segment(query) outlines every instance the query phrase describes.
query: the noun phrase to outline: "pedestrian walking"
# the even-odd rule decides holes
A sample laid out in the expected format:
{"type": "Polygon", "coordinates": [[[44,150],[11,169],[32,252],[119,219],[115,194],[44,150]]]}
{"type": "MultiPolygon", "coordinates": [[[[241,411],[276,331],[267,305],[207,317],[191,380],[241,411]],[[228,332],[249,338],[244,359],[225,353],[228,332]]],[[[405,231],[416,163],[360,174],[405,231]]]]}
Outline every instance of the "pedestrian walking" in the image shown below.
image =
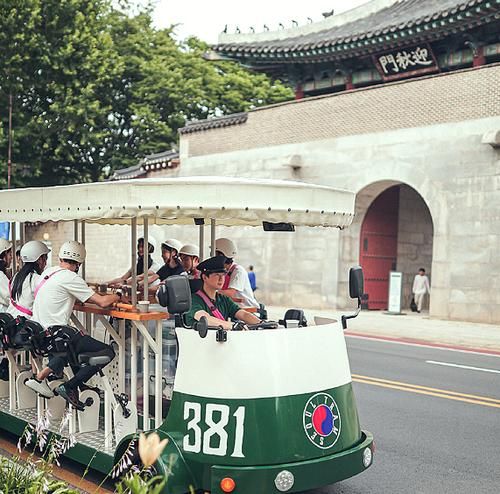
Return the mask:
{"type": "Polygon", "coordinates": [[[414,279],[413,286],[412,290],[417,308],[417,312],[420,313],[422,309],[423,301],[425,294],[428,293],[430,294],[430,289],[429,280],[426,274],[424,268],[420,268],[418,274],[416,274],[414,279]]]}
{"type": "Polygon", "coordinates": [[[257,288],[256,281],[256,274],[255,274],[253,265],[250,265],[248,269],[248,276],[251,288],[254,293],[257,288]]]}

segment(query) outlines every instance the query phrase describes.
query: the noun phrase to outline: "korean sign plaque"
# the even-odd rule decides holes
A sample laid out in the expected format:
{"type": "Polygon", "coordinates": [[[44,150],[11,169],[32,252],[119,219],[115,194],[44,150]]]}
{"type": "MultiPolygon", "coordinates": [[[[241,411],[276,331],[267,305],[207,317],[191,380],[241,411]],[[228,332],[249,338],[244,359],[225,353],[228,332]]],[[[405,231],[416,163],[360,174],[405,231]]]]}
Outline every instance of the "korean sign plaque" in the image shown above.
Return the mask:
{"type": "Polygon", "coordinates": [[[438,71],[440,69],[429,45],[425,44],[421,44],[401,49],[396,49],[390,52],[381,53],[373,57],[378,70],[384,80],[393,80],[415,75],[438,71]]]}

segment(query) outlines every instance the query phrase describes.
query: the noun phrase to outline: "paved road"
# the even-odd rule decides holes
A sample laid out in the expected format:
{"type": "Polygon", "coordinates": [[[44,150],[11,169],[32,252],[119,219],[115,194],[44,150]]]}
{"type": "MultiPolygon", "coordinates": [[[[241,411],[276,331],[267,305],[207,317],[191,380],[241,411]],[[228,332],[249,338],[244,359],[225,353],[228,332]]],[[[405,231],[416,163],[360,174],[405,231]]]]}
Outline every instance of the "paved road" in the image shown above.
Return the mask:
{"type": "Polygon", "coordinates": [[[376,445],[375,464],[363,474],[330,487],[312,491],[307,494],[389,494],[420,493],[487,494],[500,492],[500,358],[497,357],[354,338],[347,338],[355,391],[362,427],[374,433],[376,445]]]}

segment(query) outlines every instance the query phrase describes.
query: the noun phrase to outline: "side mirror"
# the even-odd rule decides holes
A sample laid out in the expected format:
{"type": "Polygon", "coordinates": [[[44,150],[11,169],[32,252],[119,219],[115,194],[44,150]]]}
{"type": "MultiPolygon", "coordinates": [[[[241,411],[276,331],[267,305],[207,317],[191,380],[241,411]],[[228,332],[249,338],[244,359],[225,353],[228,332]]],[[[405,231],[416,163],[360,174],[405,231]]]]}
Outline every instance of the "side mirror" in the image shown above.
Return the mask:
{"type": "Polygon", "coordinates": [[[363,270],[359,265],[354,267],[350,268],[349,275],[349,293],[351,298],[358,300],[358,307],[355,313],[348,315],[341,315],[341,321],[343,329],[347,329],[347,320],[352,319],[358,316],[360,312],[361,308],[361,298],[364,292],[364,281],[363,270]]]}
{"type": "Polygon", "coordinates": [[[170,277],[166,280],[166,284],[161,286],[157,295],[158,300],[161,306],[167,307],[170,314],[183,314],[187,312],[191,309],[191,292],[188,279],[186,276],[176,275],[170,277]]]}
{"type": "Polygon", "coordinates": [[[349,291],[351,299],[361,299],[364,292],[364,277],[362,268],[359,265],[354,267],[350,268],[349,277],[349,291]]]}
{"type": "Polygon", "coordinates": [[[208,330],[208,323],[207,319],[204,315],[203,317],[201,317],[199,321],[196,321],[193,325],[193,329],[197,330],[201,338],[205,338],[207,336],[208,330]]]}

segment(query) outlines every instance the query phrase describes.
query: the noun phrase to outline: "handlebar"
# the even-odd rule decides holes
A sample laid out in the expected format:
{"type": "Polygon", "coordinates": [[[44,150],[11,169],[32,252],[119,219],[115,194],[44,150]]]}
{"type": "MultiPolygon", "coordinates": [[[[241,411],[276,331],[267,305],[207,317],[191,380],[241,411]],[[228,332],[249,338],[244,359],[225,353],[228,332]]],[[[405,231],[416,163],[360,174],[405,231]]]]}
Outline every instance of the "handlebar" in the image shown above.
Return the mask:
{"type": "Polygon", "coordinates": [[[256,330],[263,329],[261,330],[272,329],[277,329],[278,327],[278,323],[274,321],[261,321],[263,322],[257,324],[251,325],[247,325],[248,329],[251,330],[256,330]]]}

